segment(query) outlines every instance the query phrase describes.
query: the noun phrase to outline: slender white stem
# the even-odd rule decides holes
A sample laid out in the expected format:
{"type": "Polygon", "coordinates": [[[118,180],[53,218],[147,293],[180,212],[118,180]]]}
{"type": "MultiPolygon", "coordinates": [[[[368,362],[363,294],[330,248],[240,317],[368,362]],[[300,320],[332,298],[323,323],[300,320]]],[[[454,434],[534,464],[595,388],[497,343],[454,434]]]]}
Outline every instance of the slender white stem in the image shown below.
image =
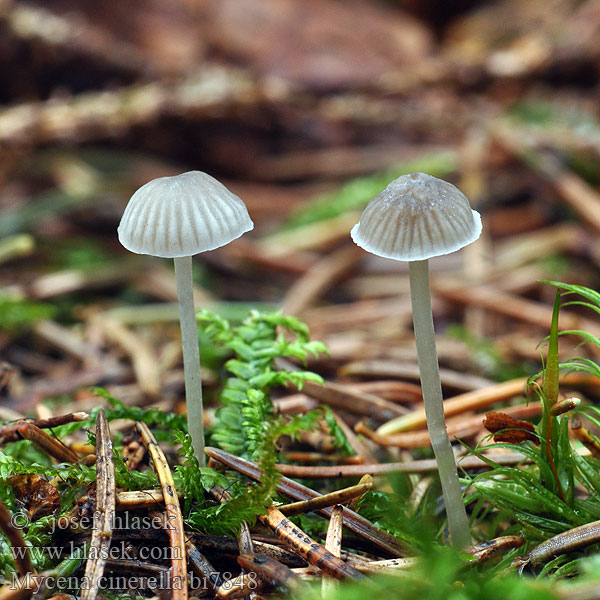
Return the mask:
{"type": "Polygon", "coordinates": [[[428,260],[409,262],[410,288],[413,319],[420,376],[428,429],[432,446],[437,463],[445,505],[452,545],[458,548],[463,548],[471,544],[468,520],[462,497],[455,459],[447,434],[443,406],[443,399],[435,339],[429,287],[428,260]]]}
{"type": "Polygon", "coordinates": [[[202,394],[198,337],[193,298],[192,275],[192,257],[174,257],[174,263],[178,298],[183,357],[186,399],[188,430],[191,437],[194,453],[201,466],[205,466],[202,394]]]}

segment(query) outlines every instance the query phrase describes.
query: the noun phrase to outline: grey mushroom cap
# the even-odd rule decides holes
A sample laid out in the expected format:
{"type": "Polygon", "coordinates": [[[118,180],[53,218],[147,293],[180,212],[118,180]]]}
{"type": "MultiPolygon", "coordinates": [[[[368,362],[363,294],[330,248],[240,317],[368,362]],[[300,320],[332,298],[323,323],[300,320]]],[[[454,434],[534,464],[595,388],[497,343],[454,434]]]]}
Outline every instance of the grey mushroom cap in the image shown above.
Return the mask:
{"type": "Polygon", "coordinates": [[[481,218],[478,212],[471,209],[468,199],[452,184],[427,174],[416,172],[396,179],[369,202],[359,221],[351,231],[351,237],[357,245],[378,256],[403,261],[425,260],[437,256],[451,253],[473,242],[479,238],[482,229],[481,218]]]}
{"type": "Polygon", "coordinates": [[[167,258],[190,256],[225,245],[255,227],[243,201],[210,175],[199,171],[191,171],[175,176],[157,178],[145,184],[134,193],[127,205],[118,228],[118,237],[122,245],[132,252],[167,258]]]}

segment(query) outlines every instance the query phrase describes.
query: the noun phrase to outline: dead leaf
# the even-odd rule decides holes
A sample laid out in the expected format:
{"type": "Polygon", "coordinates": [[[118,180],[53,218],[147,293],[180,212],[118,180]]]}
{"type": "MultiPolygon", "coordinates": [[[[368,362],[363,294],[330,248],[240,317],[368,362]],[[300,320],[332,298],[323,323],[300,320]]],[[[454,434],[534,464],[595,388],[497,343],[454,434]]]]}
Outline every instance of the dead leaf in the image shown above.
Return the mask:
{"type": "Polygon", "coordinates": [[[532,423],[522,420],[515,419],[505,413],[494,411],[487,413],[483,423],[484,427],[489,431],[494,434],[494,442],[520,443],[527,440],[532,441],[537,445],[539,441],[535,433],[534,427],[532,423]]]}

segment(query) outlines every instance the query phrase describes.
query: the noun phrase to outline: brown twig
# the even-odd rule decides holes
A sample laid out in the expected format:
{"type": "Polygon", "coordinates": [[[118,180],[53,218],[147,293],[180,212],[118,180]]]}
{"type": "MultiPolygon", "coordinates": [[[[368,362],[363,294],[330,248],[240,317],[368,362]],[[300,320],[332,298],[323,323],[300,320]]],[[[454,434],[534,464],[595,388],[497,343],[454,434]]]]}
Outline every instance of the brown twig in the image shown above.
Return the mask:
{"type": "MultiPolygon", "coordinates": [[[[186,555],[189,560],[194,571],[215,590],[217,589],[222,582],[219,573],[198,549],[191,539],[186,537],[185,544],[186,555]]],[[[155,510],[150,512],[150,515],[157,524],[159,524],[168,535],[170,527],[167,515],[163,512],[155,510]]]]}
{"type": "Polygon", "coordinates": [[[21,530],[15,524],[13,517],[7,507],[0,500],[0,530],[3,532],[12,548],[16,549],[13,554],[16,570],[19,576],[23,577],[29,573],[33,573],[34,571],[29,552],[29,548],[24,539],[21,530]]]}
{"type": "Polygon", "coordinates": [[[237,561],[240,566],[247,571],[253,571],[263,577],[271,580],[295,593],[305,588],[304,584],[297,575],[287,567],[273,558],[263,554],[247,554],[238,556],[237,561]]]}
{"type": "Polygon", "coordinates": [[[115,512],[115,478],[110,431],[104,411],[100,409],[97,416],[96,430],[96,507],[93,518],[93,525],[88,556],[81,588],[81,600],[94,600],[99,592],[99,587],[110,548],[115,512]]]}
{"type": "Polygon", "coordinates": [[[161,115],[178,114],[193,111],[197,119],[202,113],[208,117],[216,110],[222,111],[225,106],[239,106],[256,103],[263,92],[244,71],[212,66],[190,76],[171,83],[153,82],[109,91],[89,92],[70,98],[20,104],[0,111],[0,143],[15,143],[25,140],[36,143],[45,143],[57,140],[75,139],[79,142],[109,135],[149,121],[161,115]]]}
{"type": "Polygon", "coordinates": [[[11,423],[0,426],[0,444],[19,440],[17,427],[20,422],[30,423],[41,429],[51,428],[73,422],[80,422],[89,419],[89,414],[80,410],[79,412],[71,413],[45,419],[22,419],[17,423],[11,423]]]}
{"type": "Polygon", "coordinates": [[[575,438],[581,442],[590,452],[593,457],[600,458],[600,444],[597,438],[590,433],[588,429],[584,427],[579,416],[578,416],[570,422],[570,428],[575,438]]]}
{"type": "Polygon", "coordinates": [[[147,425],[141,422],[136,422],[136,429],[148,450],[160,482],[167,516],[167,529],[170,540],[171,548],[172,580],[171,578],[172,596],[174,600],[187,600],[188,594],[188,587],[187,583],[185,541],[183,521],[178,498],[172,475],[167,460],[147,425]]]}
{"type": "Polygon", "coordinates": [[[111,341],[117,344],[131,359],[135,375],[141,390],[146,394],[152,397],[158,396],[161,386],[159,371],[157,367],[158,360],[153,347],[128,328],[113,320],[103,319],[99,319],[98,322],[102,329],[103,334],[111,341]]]}
{"type": "MultiPolygon", "coordinates": [[[[377,475],[385,475],[393,473],[418,473],[434,471],[438,468],[435,459],[425,459],[412,461],[378,464],[326,466],[318,466],[312,467],[278,464],[278,469],[283,475],[303,479],[324,479],[348,477],[361,477],[366,474],[377,475]]],[[[501,465],[512,465],[528,461],[522,454],[515,452],[495,452],[484,455],[489,459],[501,465]]],[[[476,456],[467,456],[458,460],[458,466],[462,469],[477,469],[486,467],[487,463],[476,456]]]]}
{"type": "Polygon", "coordinates": [[[477,559],[477,563],[481,564],[489,561],[507,550],[519,547],[525,543],[524,539],[518,536],[502,536],[491,540],[479,543],[465,549],[465,551],[473,556],[477,559]]]}
{"type": "MultiPolygon", "coordinates": [[[[333,554],[335,557],[340,558],[341,554],[343,518],[343,507],[337,504],[332,510],[326,535],[325,545],[325,549],[333,554]]],[[[335,583],[327,579],[323,579],[322,584],[322,590],[324,594],[329,591],[335,588],[335,583]]]]}
{"type": "Polygon", "coordinates": [[[347,384],[350,388],[367,393],[372,394],[394,403],[407,404],[411,405],[422,401],[422,394],[420,385],[405,381],[387,380],[378,380],[374,381],[366,381],[347,384]]]}
{"type": "Polygon", "coordinates": [[[326,462],[342,464],[363,464],[365,461],[362,456],[356,455],[347,456],[336,454],[329,454],[314,452],[292,451],[286,451],[281,454],[288,460],[293,462],[308,463],[326,462]]]}
{"type": "Polygon", "coordinates": [[[534,564],[542,562],[550,558],[600,542],[600,521],[594,521],[563,532],[546,540],[531,550],[523,557],[516,559],[513,564],[516,566],[521,566],[530,562],[534,564]]]}
{"type": "MultiPolygon", "coordinates": [[[[412,431],[384,436],[379,435],[367,427],[362,421],[355,426],[355,431],[384,446],[393,446],[407,448],[416,448],[430,445],[429,431],[412,431]]],[[[483,429],[482,422],[486,415],[481,413],[465,418],[458,418],[452,422],[450,418],[447,422],[448,437],[453,438],[466,438],[477,434],[483,429]]],[[[538,415],[542,412],[541,402],[533,402],[528,405],[511,406],[502,409],[503,413],[519,418],[526,418],[538,415]]]]}
{"type": "Polygon", "coordinates": [[[364,463],[374,464],[378,462],[376,457],[371,451],[366,443],[364,443],[337,413],[336,411],[332,410],[332,413],[338,425],[346,437],[349,444],[358,456],[362,457],[364,463]]]}
{"type": "Polygon", "coordinates": [[[276,507],[270,506],[266,515],[258,516],[261,523],[271,530],[283,543],[304,558],[312,565],[317,567],[330,576],[338,579],[345,578],[357,580],[362,577],[355,569],[333,555],[285,517],[276,507]]]}
{"type": "Polygon", "coordinates": [[[297,502],[277,507],[286,516],[291,516],[304,513],[312,512],[325,507],[329,507],[345,503],[361,496],[373,487],[373,483],[362,483],[307,500],[297,502]]]}
{"type": "MultiPolygon", "coordinates": [[[[407,551],[395,538],[376,527],[369,521],[360,515],[344,507],[344,514],[345,524],[347,528],[361,536],[395,556],[402,556],[407,551]]],[[[243,474],[257,481],[261,481],[262,471],[253,463],[216,448],[208,447],[204,450],[210,457],[243,474]]],[[[317,492],[286,477],[281,477],[276,488],[279,492],[297,500],[307,500],[320,496],[317,492]]],[[[328,507],[319,509],[319,513],[329,517],[332,509],[328,507]]],[[[350,468],[368,468],[368,465],[351,465],[350,468]]]]}
{"type": "Polygon", "coordinates": [[[330,287],[336,281],[348,272],[356,263],[360,254],[360,250],[354,243],[343,247],[327,255],[316,263],[300,278],[290,287],[282,303],[282,310],[285,314],[296,315],[302,313],[316,298],[330,287]]]}
{"type": "MultiPolygon", "coordinates": [[[[461,304],[479,306],[496,313],[536,326],[545,331],[552,319],[552,307],[547,305],[504,292],[490,286],[478,285],[462,286],[458,287],[454,284],[445,284],[439,282],[432,282],[432,287],[439,296],[461,304]]],[[[581,329],[596,335],[600,335],[600,328],[596,322],[580,316],[566,310],[561,310],[561,330],[574,329],[581,329]]]]}
{"type": "MultiPolygon", "coordinates": [[[[353,413],[370,417],[380,421],[385,421],[408,413],[406,408],[382,399],[377,396],[357,391],[341,384],[326,382],[322,385],[314,382],[304,381],[302,388],[303,393],[333,407],[343,409],[353,413]]],[[[285,370],[292,370],[296,367],[287,361],[277,359],[276,363],[279,368],[285,370]]]]}
{"type": "Polygon", "coordinates": [[[392,573],[401,570],[405,570],[414,567],[417,562],[417,558],[393,558],[395,559],[390,559],[374,561],[365,561],[362,563],[355,565],[355,568],[362,573],[369,574],[388,572],[392,573]]]}
{"type": "MultiPolygon", "coordinates": [[[[444,415],[448,417],[472,410],[481,409],[497,402],[519,395],[527,395],[526,390],[527,378],[519,378],[490,386],[486,388],[464,393],[444,401],[444,415]]],[[[419,408],[408,414],[385,424],[376,431],[380,435],[384,435],[426,427],[426,420],[424,408],[419,408]]],[[[591,383],[597,386],[597,381],[585,374],[571,373],[566,373],[560,376],[561,383],[591,383]]]]}
{"type": "MultiPolygon", "coordinates": [[[[375,359],[377,360],[357,361],[345,365],[339,369],[339,375],[358,377],[389,378],[408,379],[418,381],[419,377],[418,365],[405,363],[386,359],[375,359]]],[[[440,374],[442,385],[457,390],[471,391],[485,389],[493,385],[493,382],[482,377],[465,373],[459,373],[450,369],[440,368],[440,374]]]]}
{"type": "Polygon", "coordinates": [[[25,439],[29,440],[40,449],[60,462],[71,463],[78,463],[79,457],[71,450],[60,441],[50,436],[34,424],[25,422],[19,422],[16,428],[18,433],[25,439]]]}

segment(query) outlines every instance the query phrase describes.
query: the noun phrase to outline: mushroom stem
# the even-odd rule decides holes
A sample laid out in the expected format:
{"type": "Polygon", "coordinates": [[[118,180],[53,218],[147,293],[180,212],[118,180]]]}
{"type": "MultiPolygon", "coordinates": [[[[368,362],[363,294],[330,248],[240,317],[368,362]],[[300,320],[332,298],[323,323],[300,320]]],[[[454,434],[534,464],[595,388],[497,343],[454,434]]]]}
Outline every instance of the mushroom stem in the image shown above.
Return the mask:
{"type": "Polygon", "coordinates": [[[410,290],[414,329],[420,377],[428,430],[438,469],[446,511],[452,546],[463,548],[471,544],[468,520],[462,497],[455,459],[447,434],[443,406],[443,399],[435,339],[429,287],[429,277],[428,260],[409,261],[410,290]]]}
{"type": "Polygon", "coordinates": [[[205,465],[203,418],[203,408],[198,337],[194,306],[192,280],[192,256],[174,257],[174,263],[177,289],[184,369],[188,430],[191,437],[194,453],[201,467],[205,465]]]}

